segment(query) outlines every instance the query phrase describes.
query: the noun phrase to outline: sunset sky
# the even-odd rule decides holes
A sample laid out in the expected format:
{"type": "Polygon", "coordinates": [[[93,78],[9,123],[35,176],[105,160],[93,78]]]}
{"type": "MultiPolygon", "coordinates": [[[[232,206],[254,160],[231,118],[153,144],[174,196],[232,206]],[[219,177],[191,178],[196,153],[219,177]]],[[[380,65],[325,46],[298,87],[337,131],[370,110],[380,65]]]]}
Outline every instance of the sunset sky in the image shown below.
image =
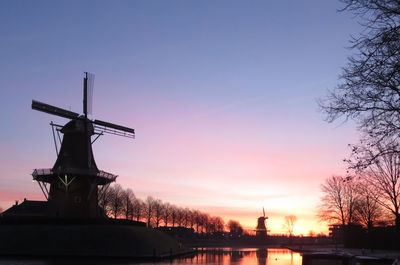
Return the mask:
{"type": "Polygon", "coordinates": [[[118,182],[125,188],[131,187],[137,196],[144,199],[148,194],[179,206],[194,208],[228,219],[236,219],[249,229],[254,228],[264,206],[269,217],[268,226],[272,233],[283,233],[284,216],[293,214],[298,217],[295,234],[326,231],[326,226],[318,222],[315,211],[321,195],[320,186],[327,177],[346,173],[342,160],[350,153],[347,144],[357,142],[357,133],[353,123],[326,124],[315,102],[337,83],[341,68],[346,65],[350,35],[360,33],[360,27],[350,14],[337,12],[343,5],[337,1],[306,0],[302,1],[187,0],[111,1],[36,1],[6,0],[0,2],[0,120],[0,207],[7,208],[17,199],[44,199],[39,188],[30,175],[33,169],[52,167],[56,158],[49,121],[64,124],[68,120],[31,110],[31,100],[34,99],[82,113],[82,72],[88,71],[96,74],[92,117],[136,128],[136,140],[109,135],[101,137],[94,145],[96,162],[100,169],[119,175],[118,182]]]}

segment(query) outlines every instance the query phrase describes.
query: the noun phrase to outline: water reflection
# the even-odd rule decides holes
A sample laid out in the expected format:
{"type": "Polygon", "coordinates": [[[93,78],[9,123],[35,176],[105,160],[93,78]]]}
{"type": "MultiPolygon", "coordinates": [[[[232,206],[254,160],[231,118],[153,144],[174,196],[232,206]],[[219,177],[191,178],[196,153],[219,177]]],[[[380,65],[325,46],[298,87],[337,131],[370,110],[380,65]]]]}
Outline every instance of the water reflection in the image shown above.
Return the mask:
{"type": "Polygon", "coordinates": [[[266,265],[267,263],[268,250],[267,249],[259,248],[261,249],[257,249],[256,252],[257,261],[258,265],[266,265]]]}
{"type": "Polygon", "coordinates": [[[230,264],[237,265],[251,265],[255,264],[260,265],[301,265],[302,259],[299,253],[293,253],[292,251],[285,249],[272,249],[260,248],[256,249],[248,248],[235,249],[229,248],[220,248],[218,249],[207,249],[199,250],[199,252],[191,258],[180,259],[172,261],[172,264],[180,265],[189,264],[199,265],[206,264],[215,264],[226,265],[230,264]]]}
{"type": "Polygon", "coordinates": [[[291,251],[286,249],[248,248],[205,248],[197,250],[199,251],[192,255],[172,260],[157,262],[139,262],[130,260],[126,260],[96,259],[56,259],[52,260],[34,259],[0,259],[0,265],[16,264],[25,265],[61,265],[68,264],[87,265],[91,264],[104,265],[185,265],[209,265],[213,264],[218,265],[302,265],[302,258],[299,253],[294,253],[291,251]]]}

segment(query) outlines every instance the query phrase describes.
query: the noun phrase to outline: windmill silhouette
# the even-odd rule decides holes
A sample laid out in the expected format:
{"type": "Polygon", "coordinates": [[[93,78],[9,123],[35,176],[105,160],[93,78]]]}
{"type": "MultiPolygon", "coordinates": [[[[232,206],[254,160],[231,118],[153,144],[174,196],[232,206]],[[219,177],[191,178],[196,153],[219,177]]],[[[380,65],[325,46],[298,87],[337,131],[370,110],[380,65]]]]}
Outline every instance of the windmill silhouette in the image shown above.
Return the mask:
{"type": "Polygon", "coordinates": [[[265,222],[267,218],[269,217],[265,216],[265,211],[263,206],[263,216],[258,217],[257,222],[257,226],[255,230],[256,232],[256,236],[259,237],[266,237],[268,232],[266,226],[265,222]]]}
{"type": "Polygon", "coordinates": [[[55,144],[56,142],[55,132],[63,134],[60,150],[59,152],[56,144],[57,159],[53,167],[45,169],[35,169],[32,174],[34,180],[37,181],[48,202],[47,212],[47,216],[73,218],[94,218],[103,216],[102,211],[98,205],[98,199],[99,193],[103,192],[118,176],[116,175],[99,170],[94,159],[92,147],[92,143],[100,136],[106,133],[132,138],[135,136],[135,131],[131,128],[99,120],[89,120],[88,115],[91,111],[91,102],[93,87],[94,75],[90,73],[85,72],[83,87],[83,115],[34,100],[32,102],[32,109],[69,119],[71,120],[63,126],[51,123],[55,144]],[[91,140],[93,135],[97,135],[93,141],[91,140]]]}

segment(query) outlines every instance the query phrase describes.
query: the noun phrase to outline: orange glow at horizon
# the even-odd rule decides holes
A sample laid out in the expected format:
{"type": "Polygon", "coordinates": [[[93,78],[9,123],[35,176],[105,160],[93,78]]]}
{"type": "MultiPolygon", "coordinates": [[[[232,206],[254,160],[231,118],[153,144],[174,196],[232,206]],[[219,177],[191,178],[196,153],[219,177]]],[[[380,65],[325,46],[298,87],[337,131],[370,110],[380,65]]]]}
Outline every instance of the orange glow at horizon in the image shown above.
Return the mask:
{"type": "MultiPolygon", "coordinates": [[[[247,232],[253,233],[257,223],[257,217],[262,216],[262,212],[258,209],[248,209],[243,212],[239,211],[243,209],[232,209],[228,211],[218,210],[214,208],[204,208],[203,211],[213,216],[219,216],[223,218],[226,223],[230,220],[234,220],[239,222],[247,232]]],[[[297,220],[294,226],[294,235],[300,236],[307,236],[311,234],[315,235],[322,234],[327,235],[329,231],[328,230],[328,224],[321,222],[319,222],[315,216],[311,215],[304,215],[300,216],[297,216],[297,220]]],[[[268,231],[269,235],[288,235],[288,233],[284,226],[285,222],[285,216],[290,214],[283,211],[282,212],[266,214],[268,217],[266,224],[268,231]]]]}

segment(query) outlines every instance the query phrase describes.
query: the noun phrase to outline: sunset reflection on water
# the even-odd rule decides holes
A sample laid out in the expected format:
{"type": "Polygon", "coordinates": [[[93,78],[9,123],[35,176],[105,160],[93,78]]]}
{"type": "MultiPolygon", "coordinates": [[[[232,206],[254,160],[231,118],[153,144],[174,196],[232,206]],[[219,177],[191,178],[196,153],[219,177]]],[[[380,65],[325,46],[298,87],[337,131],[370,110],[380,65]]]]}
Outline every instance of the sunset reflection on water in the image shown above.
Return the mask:
{"type": "Polygon", "coordinates": [[[263,248],[242,248],[238,249],[230,248],[218,248],[214,249],[202,249],[195,255],[193,257],[174,260],[172,264],[208,264],[229,265],[231,264],[240,265],[301,265],[302,261],[301,255],[286,249],[270,248],[269,249],[263,248]]]}
{"type": "Polygon", "coordinates": [[[286,249],[272,248],[201,248],[196,253],[186,256],[170,260],[158,261],[138,261],[127,259],[109,259],[87,258],[57,258],[45,259],[39,258],[35,259],[31,258],[12,258],[0,259],[0,265],[12,265],[16,264],[23,265],[68,265],[72,264],[79,265],[89,265],[93,264],[100,265],[181,265],[266,265],[302,265],[302,258],[300,254],[286,249]]]}

